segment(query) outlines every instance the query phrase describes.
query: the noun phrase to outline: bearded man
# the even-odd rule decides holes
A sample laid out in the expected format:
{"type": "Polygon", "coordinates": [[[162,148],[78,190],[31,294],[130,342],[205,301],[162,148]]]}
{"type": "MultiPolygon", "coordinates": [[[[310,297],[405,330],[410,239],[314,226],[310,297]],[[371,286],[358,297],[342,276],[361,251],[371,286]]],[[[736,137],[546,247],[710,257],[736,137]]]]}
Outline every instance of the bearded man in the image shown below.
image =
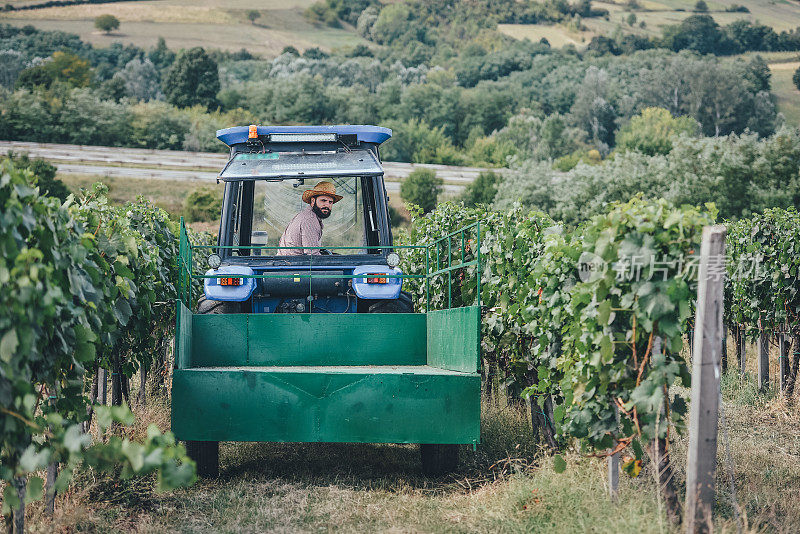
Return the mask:
{"type": "Polygon", "coordinates": [[[333,182],[321,181],[314,188],[303,191],[302,201],[310,205],[294,216],[285,230],[279,241],[279,247],[298,247],[293,249],[279,249],[278,255],[293,255],[312,254],[317,255],[321,254],[320,246],[323,229],[323,220],[330,216],[333,205],[344,197],[337,195],[333,182]],[[316,247],[308,249],[299,247],[316,247]]]}

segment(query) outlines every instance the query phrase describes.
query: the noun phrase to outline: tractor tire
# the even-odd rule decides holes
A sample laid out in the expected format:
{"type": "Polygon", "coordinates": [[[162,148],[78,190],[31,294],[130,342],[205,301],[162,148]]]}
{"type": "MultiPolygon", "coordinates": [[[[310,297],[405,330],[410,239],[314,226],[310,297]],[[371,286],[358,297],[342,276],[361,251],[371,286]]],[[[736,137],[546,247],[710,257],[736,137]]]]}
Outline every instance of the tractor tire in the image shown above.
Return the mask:
{"type": "Polygon", "coordinates": [[[459,457],[459,446],[454,444],[421,444],[420,449],[423,472],[427,477],[438,477],[449,473],[455,471],[458,465],[459,457]]]}
{"type": "Polygon", "coordinates": [[[391,299],[375,301],[368,308],[368,313],[413,313],[414,311],[413,301],[408,293],[401,292],[397,299],[391,299]]]}
{"type": "MultiPolygon", "coordinates": [[[[216,478],[219,474],[219,442],[215,441],[185,441],[187,454],[196,464],[198,476],[202,478],[216,478]]],[[[230,302],[210,300],[203,296],[198,300],[197,314],[225,314],[238,313],[241,308],[241,304],[237,302],[230,302]]]]}
{"type": "Polygon", "coordinates": [[[185,444],[187,454],[196,464],[197,475],[201,478],[217,478],[219,474],[219,442],[215,441],[186,441],[185,444]]]}
{"type": "Polygon", "coordinates": [[[231,302],[211,300],[206,298],[205,296],[202,296],[198,299],[197,314],[226,314],[239,313],[241,309],[241,303],[237,302],[231,302]]]}

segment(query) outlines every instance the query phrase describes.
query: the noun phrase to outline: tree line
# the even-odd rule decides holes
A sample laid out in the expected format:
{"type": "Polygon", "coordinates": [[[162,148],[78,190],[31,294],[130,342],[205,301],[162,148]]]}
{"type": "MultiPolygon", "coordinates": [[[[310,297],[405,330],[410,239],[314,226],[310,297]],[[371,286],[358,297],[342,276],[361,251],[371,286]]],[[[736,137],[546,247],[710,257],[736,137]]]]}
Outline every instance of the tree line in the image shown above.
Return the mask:
{"type": "Polygon", "coordinates": [[[471,43],[445,66],[383,61],[364,47],[330,55],[314,48],[301,53],[291,49],[272,60],[255,59],[245,53],[218,53],[196,48],[175,53],[162,43],[149,50],[119,44],[99,50],[69,34],[0,25],[0,103],[5,119],[0,127],[0,138],[178,149],[224,150],[214,138],[214,129],[244,123],[380,123],[394,128],[396,137],[384,147],[385,159],[416,162],[507,166],[513,158],[543,160],[567,157],[577,162],[595,150],[602,159],[615,148],[617,131],[646,107],[663,107],[675,116],[691,117],[699,124],[698,135],[725,135],[749,130],[767,136],[781,124],[770,89],[770,71],[762,58],[725,60],[684,51],[648,50],[624,56],[581,54],[523,41],[511,41],[508,47],[471,43]],[[98,114],[97,126],[89,130],[81,117],[98,114]]]}

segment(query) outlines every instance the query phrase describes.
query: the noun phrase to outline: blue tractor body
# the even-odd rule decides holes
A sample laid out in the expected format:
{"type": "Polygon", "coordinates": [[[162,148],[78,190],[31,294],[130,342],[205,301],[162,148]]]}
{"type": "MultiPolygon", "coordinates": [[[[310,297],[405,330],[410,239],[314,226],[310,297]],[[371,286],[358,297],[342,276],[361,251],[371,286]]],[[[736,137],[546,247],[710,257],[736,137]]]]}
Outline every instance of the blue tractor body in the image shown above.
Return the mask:
{"type": "MultiPolygon", "coordinates": [[[[392,235],[379,146],[391,137],[391,129],[374,126],[345,125],[337,126],[258,126],[252,125],[219,130],[216,136],[230,147],[230,158],[218,178],[225,186],[217,250],[204,281],[205,299],[240,304],[237,311],[253,313],[358,313],[401,297],[402,279],[391,275],[402,275],[392,254],[392,235]],[[292,255],[278,245],[281,233],[293,216],[306,207],[301,200],[302,192],[322,181],[332,182],[343,199],[332,210],[331,218],[324,221],[323,248],[301,250],[292,255]]],[[[412,311],[407,296],[403,300],[403,311],[412,311]]]]}

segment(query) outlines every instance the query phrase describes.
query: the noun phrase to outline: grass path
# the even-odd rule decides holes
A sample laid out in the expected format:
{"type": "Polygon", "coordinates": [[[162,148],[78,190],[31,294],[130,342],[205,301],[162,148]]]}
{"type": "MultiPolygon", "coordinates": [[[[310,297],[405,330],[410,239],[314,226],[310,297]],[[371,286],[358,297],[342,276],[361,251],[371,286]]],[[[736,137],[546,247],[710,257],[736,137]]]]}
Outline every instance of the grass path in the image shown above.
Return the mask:
{"type": "MultiPolygon", "coordinates": [[[[71,491],[60,499],[54,524],[45,525],[39,505],[34,505],[32,527],[65,531],[196,532],[537,532],[637,532],[652,533],[670,531],[658,515],[658,506],[648,478],[624,482],[619,503],[609,507],[603,480],[604,463],[575,456],[565,474],[555,475],[549,457],[536,457],[537,446],[527,434],[527,421],[517,411],[488,404],[484,405],[484,442],[477,451],[462,450],[462,471],[446,478],[433,480],[421,476],[417,446],[345,444],[222,444],[220,479],[199,482],[191,488],[160,495],[151,492],[152,480],[122,483],[82,473],[71,491]],[[497,463],[501,458],[517,458],[497,463]]],[[[136,410],[140,419],[156,420],[163,426],[168,422],[167,407],[163,404],[136,410]]]]}
{"type": "MultiPolygon", "coordinates": [[[[554,473],[550,456],[542,455],[529,433],[527,419],[517,410],[485,401],[482,418],[482,442],[477,451],[462,449],[462,465],[458,473],[438,480],[422,477],[416,446],[402,445],[336,444],[221,444],[221,478],[162,495],[152,492],[153,480],[118,481],[81,471],[68,494],[59,497],[54,521],[43,518],[40,502],[30,506],[30,532],[58,531],[63,532],[346,532],[657,533],[682,532],[666,522],[657,498],[651,470],[647,464],[638,478],[621,477],[619,501],[610,504],[605,492],[605,462],[566,450],[567,470],[562,474],[554,473]]],[[[747,532],[799,532],[800,526],[800,415],[796,407],[771,395],[758,394],[751,374],[743,381],[734,370],[723,377],[724,406],[737,490],[747,532]]],[[[720,532],[736,532],[725,463],[724,442],[720,435],[718,455],[716,525],[720,532]]],[[[138,422],[128,433],[132,436],[142,435],[149,421],[169,427],[168,399],[151,396],[147,407],[134,406],[138,422]]],[[[678,485],[683,485],[687,438],[676,439],[672,451],[678,485]]],[[[754,349],[749,347],[750,366],[755,363],[754,349]]]]}

